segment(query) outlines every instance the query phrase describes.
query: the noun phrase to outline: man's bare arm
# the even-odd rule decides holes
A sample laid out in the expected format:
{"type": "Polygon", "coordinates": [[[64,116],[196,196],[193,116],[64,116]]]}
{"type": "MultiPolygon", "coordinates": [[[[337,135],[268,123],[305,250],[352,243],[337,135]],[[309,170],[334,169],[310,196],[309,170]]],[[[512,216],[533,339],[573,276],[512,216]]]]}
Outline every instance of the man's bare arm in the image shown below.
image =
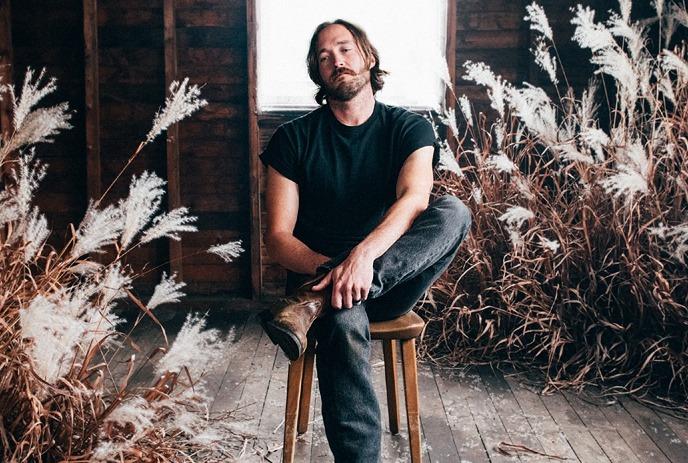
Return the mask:
{"type": "Polygon", "coordinates": [[[314,275],[318,266],[326,262],[329,258],[312,250],[301,241],[294,237],[293,233],[297,218],[299,203],[299,196],[298,185],[271,167],[268,167],[266,192],[267,220],[267,231],[265,236],[266,246],[271,257],[284,267],[295,272],[314,275]]]}
{"type": "Polygon", "coordinates": [[[360,243],[351,251],[366,255],[374,259],[380,256],[408,230],[417,216],[427,208],[433,184],[432,163],[433,147],[424,147],[415,151],[408,157],[401,170],[396,187],[396,200],[387,212],[378,226],[360,243]]]}
{"type": "Polygon", "coordinates": [[[411,226],[416,217],[427,208],[433,183],[432,164],[433,147],[423,147],[413,152],[406,160],[400,172],[396,187],[397,199],[387,212],[379,225],[360,243],[353,249],[345,261],[333,270],[317,285],[312,288],[319,291],[332,283],[332,306],[350,308],[355,301],[366,299],[372,282],[373,272],[373,261],[393,245],[411,226]]]}

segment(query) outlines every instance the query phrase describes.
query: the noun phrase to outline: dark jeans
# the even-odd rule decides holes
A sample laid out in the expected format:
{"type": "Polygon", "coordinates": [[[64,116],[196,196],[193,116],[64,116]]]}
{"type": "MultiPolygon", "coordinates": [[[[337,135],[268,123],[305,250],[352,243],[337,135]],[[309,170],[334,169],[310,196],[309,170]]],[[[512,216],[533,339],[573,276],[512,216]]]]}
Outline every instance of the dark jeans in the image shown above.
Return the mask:
{"type": "MultiPolygon", "coordinates": [[[[380,461],[381,424],[379,407],[371,380],[369,322],[393,319],[411,310],[424,293],[449,265],[469,230],[471,222],[470,210],[455,196],[444,196],[433,201],[426,210],[417,217],[410,229],[381,256],[374,261],[374,276],[367,300],[350,309],[330,310],[316,321],[311,331],[317,342],[316,361],[322,405],[323,422],[330,447],[337,463],[372,463],[380,461]]],[[[348,252],[334,258],[319,269],[319,273],[332,269],[347,257],[348,252]]],[[[288,289],[303,281],[298,274],[290,274],[288,289]]]]}

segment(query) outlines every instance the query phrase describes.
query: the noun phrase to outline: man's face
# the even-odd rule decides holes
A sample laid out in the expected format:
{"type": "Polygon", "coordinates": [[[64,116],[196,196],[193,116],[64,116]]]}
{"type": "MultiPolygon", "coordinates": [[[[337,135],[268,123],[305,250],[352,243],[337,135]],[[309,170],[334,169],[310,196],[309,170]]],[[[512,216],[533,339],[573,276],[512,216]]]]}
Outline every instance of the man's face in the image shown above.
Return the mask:
{"type": "Polygon", "coordinates": [[[367,64],[352,35],[346,27],[338,24],[334,24],[325,28],[319,33],[317,46],[318,52],[319,71],[329,100],[349,101],[361,91],[364,87],[370,83],[370,69],[375,63],[367,64]]]}

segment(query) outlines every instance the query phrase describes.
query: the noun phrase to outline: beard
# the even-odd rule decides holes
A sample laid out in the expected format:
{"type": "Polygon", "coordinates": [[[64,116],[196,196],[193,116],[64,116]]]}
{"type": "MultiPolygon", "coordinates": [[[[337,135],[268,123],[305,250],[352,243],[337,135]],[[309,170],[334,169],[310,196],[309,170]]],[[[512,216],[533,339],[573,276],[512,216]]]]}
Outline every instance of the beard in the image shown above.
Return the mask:
{"type": "Polygon", "coordinates": [[[328,99],[345,102],[350,100],[360,93],[360,92],[370,81],[370,72],[367,70],[361,73],[357,74],[347,70],[334,75],[332,83],[325,83],[324,85],[328,99]],[[337,80],[342,73],[351,76],[350,78],[337,82],[337,80]]]}

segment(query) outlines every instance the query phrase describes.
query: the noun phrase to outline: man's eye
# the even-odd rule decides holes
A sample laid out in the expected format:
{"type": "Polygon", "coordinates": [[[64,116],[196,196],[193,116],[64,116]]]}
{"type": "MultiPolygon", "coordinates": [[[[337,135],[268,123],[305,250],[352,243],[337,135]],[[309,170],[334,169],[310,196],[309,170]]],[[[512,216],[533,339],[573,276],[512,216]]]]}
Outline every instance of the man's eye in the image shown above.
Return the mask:
{"type": "Polygon", "coordinates": [[[320,57],[320,62],[323,62],[327,60],[327,56],[324,56],[320,57]]]}

